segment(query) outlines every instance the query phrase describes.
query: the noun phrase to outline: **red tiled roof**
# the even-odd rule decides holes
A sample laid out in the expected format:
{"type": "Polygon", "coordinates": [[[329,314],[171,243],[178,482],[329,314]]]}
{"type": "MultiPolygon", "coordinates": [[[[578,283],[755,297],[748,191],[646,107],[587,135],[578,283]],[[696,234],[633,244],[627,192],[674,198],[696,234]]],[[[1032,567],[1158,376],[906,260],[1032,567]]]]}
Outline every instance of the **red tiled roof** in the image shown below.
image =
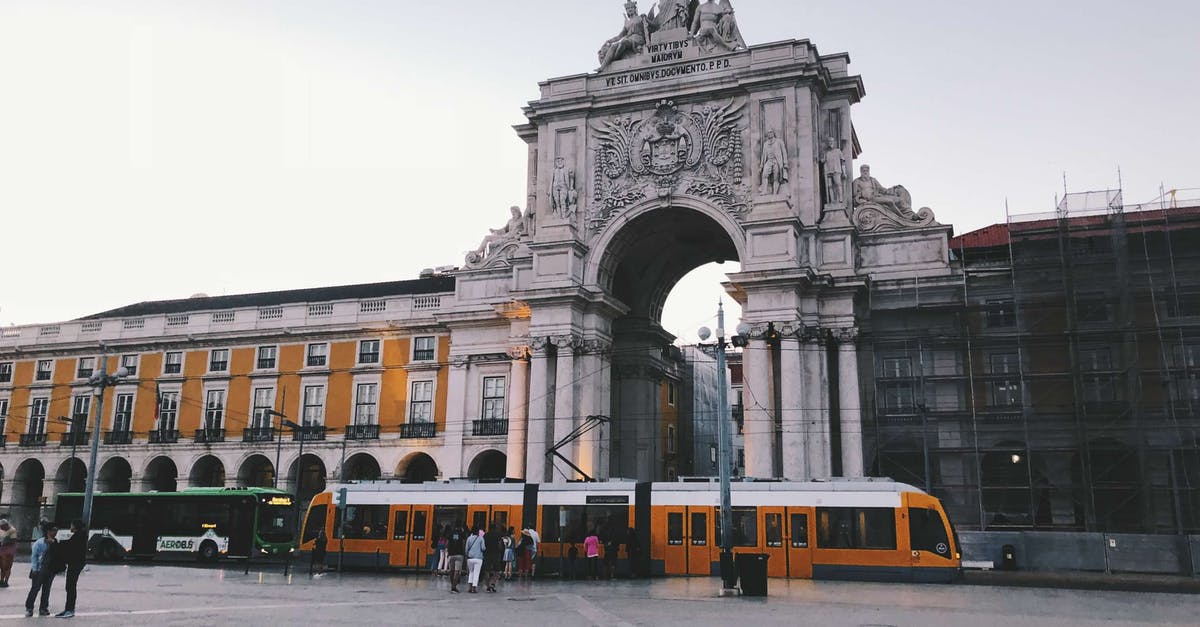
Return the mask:
{"type": "MultiPolygon", "coordinates": [[[[1057,219],[1041,220],[995,224],[951,238],[950,246],[952,250],[1000,247],[1009,245],[1011,232],[1032,239],[1037,237],[1037,233],[1056,228],[1059,224],[1057,219]]],[[[1128,212],[1124,214],[1127,233],[1172,231],[1197,228],[1195,221],[1200,218],[1200,205],[1175,208],[1128,212]]],[[[1096,230],[1106,228],[1109,224],[1109,214],[1072,217],[1067,220],[1067,226],[1083,237],[1093,237],[1101,233],[1096,230]]]]}

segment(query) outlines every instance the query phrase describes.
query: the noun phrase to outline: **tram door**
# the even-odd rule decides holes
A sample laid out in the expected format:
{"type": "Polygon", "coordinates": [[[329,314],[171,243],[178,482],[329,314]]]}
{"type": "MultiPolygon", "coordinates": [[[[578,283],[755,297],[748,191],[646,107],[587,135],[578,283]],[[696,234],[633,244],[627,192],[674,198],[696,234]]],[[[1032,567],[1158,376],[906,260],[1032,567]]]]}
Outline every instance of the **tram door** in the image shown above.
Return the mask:
{"type": "Polygon", "coordinates": [[[390,556],[389,565],[396,567],[408,567],[410,528],[409,524],[411,511],[410,505],[402,505],[392,509],[393,522],[391,544],[389,551],[390,556]]]}
{"type": "Polygon", "coordinates": [[[687,574],[707,576],[711,574],[712,551],[711,544],[711,529],[709,525],[709,508],[697,507],[688,507],[689,530],[688,541],[688,567],[687,574]]]}
{"type": "Polygon", "coordinates": [[[787,528],[788,577],[812,579],[812,557],[810,545],[810,524],[811,510],[800,508],[788,508],[786,516],[787,528]]]}
{"type": "Polygon", "coordinates": [[[787,559],[788,555],[785,546],[785,536],[784,507],[759,507],[759,525],[763,532],[763,552],[769,556],[767,564],[769,577],[787,577],[789,572],[787,559]]]}
{"type": "Polygon", "coordinates": [[[410,517],[410,531],[408,539],[408,567],[426,568],[427,556],[430,551],[430,537],[432,521],[432,506],[426,505],[413,505],[410,517]]]}
{"type": "Polygon", "coordinates": [[[666,521],[666,531],[664,553],[664,560],[665,574],[672,575],[678,575],[687,573],[688,549],[686,542],[685,524],[686,508],[681,506],[664,506],[666,521]]]}
{"type": "Polygon", "coordinates": [[[486,505],[468,505],[467,521],[472,530],[481,529],[486,533],[489,529],[490,521],[490,507],[486,505]]]}

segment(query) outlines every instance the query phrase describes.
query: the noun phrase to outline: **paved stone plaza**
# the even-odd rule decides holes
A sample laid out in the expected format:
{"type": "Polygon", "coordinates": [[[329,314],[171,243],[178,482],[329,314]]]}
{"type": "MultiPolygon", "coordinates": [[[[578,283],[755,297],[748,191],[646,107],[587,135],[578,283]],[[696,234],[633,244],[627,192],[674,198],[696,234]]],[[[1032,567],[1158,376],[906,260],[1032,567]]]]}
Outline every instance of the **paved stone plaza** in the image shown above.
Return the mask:
{"type": "MultiPolygon", "coordinates": [[[[605,582],[568,582],[502,583],[499,594],[449,594],[447,581],[422,575],[365,574],[284,577],[279,569],[243,571],[156,565],[91,565],[80,580],[79,619],[89,625],[159,624],[186,625],[375,624],[388,625],[479,624],[510,625],[797,625],[970,625],[974,627],[1028,625],[1194,624],[1200,609],[1200,596],[1190,595],[961,586],[910,585],[772,580],[768,599],[716,598],[716,579],[700,578],[605,582]]],[[[57,622],[56,618],[26,619],[23,613],[27,565],[17,564],[13,576],[14,587],[0,591],[0,621],[33,620],[57,622]]],[[[64,596],[61,578],[55,584],[50,609],[60,611],[64,596]]]]}

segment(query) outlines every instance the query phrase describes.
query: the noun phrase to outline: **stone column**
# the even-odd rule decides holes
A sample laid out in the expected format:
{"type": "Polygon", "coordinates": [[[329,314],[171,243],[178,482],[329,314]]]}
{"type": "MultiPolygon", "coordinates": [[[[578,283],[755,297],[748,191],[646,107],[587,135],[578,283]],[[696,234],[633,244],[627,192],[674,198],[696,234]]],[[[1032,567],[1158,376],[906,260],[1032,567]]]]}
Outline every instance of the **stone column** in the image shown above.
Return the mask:
{"type": "Polygon", "coordinates": [[[469,360],[467,356],[452,356],[450,372],[448,377],[447,404],[444,445],[445,454],[442,458],[444,467],[440,469],[442,478],[446,479],[464,476],[463,469],[463,441],[466,416],[467,377],[469,360]]]}
{"type": "MultiPolygon", "coordinates": [[[[558,350],[556,365],[553,435],[547,446],[552,446],[572,432],[578,424],[575,408],[575,388],[580,383],[576,380],[575,361],[576,338],[570,334],[553,338],[558,350]]],[[[579,441],[566,444],[558,453],[577,464],[579,459],[577,452],[579,441]]],[[[551,472],[556,467],[560,467],[569,479],[575,479],[575,472],[564,464],[558,463],[553,456],[550,460],[551,472]]],[[[557,477],[553,474],[547,479],[552,481],[557,477]]]]}
{"type": "Polygon", "coordinates": [[[780,350],[781,376],[781,406],[780,410],[782,430],[781,437],[782,447],[781,453],[784,479],[803,482],[809,478],[807,463],[807,445],[804,404],[808,399],[803,392],[803,352],[805,347],[796,336],[786,333],[781,342],[780,350]]]}
{"type": "MultiPolygon", "coordinates": [[[[584,418],[590,416],[610,416],[611,396],[611,371],[606,354],[611,347],[608,343],[597,340],[589,340],[584,342],[578,361],[579,386],[578,413],[580,417],[576,424],[581,424],[584,418]]],[[[577,465],[593,478],[607,478],[607,470],[602,460],[603,438],[612,429],[608,423],[583,434],[578,443],[577,465]]]]}
{"type": "Polygon", "coordinates": [[[802,344],[803,382],[802,396],[804,400],[803,404],[804,426],[806,431],[807,447],[808,478],[823,478],[829,476],[825,470],[827,450],[823,443],[828,437],[828,411],[827,398],[824,391],[827,386],[827,381],[824,373],[825,349],[824,343],[819,339],[822,332],[817,329],[806,329],[806,334],[802,344]]]}
{"type": "Polygon", "coordinates": [[[842,473],[844,477],[864,477],[862,422],[861,420],[861,395],[859,384],[856,346],[858,330],[854,328],[841,329],[838,335],[839,347],[838,357],[839,397],[842,473]]]}
{"type": "Polygon", "coordinates": [[[549,417],[547,409],[551,393],[549,382],[549,371],[551,359],[546,350],[546,341],[540,338],[532,342],[530,362],[530,377],[528,399],[526,444],[526,461],[525,478],[528,483],[544,483],[547,477],[546,470],[547,463],[545,456],[549,417]]]}
{"type": "Polygon", "coordinates": [[[506,478],[522,479],[526,478],[527,433],[527,423],[529,398],[528,389],[529,360],[527,347],[510,348],[509,354],[512,359],[510,363],[508,414],[508,430],[506,454],[507,465],[506,470],[506,478]]]}
{"type": "Polygon", "coordinates": [[[743,357],[744,365],[744,427],[743,431],[746,463],[745,476],[759,478],[772,478],[774,465],[774,425],[771,410],[773,397],[771,390],[770,350],[765,339],[760,335],[750,340],[743,357]]]}

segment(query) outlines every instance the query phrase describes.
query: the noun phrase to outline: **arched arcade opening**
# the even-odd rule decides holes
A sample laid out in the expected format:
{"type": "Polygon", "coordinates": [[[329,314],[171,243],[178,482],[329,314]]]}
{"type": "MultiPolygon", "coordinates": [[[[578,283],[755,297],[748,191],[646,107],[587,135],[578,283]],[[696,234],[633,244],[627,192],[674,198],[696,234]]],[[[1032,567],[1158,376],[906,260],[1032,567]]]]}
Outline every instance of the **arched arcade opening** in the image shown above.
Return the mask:
{"type": "Polygon", "coordinates": [[[193,464],[189,474],[189,486],[194,487],[225,487],[225,468],[221,460],[211,455],[204,455],[193,464]]]}
{"type": "Polygon", "coordinates": [[[380,479],[382,475],[381,467],[375,457],[368,453],[355,453],[345,460],[344,471],[345,475],[344,480],[349,481],[371,481],[380,479]]]}
{"type": "Polygon", "coordinates": [[[507,455],[498,451],[489,449],[481,452],[473,458],[468,467],[468,477],[480,481],[501,481],[505,478],[507,465],[507,455]]]}
{"type": "Polygon", "coordinates": [[[174,461],[166,456],[157,456],[147,464],[142,481],[145,491],[174,492],[178,490],[178,470],[174,461]]]}
{"type": "Polygon", "coordinates": [[[264,488],[275,487],[276,483],[274,465],[265,455],[255,454],[248,457],[242,462],[237,474],[238,485],[242,487],[257,487],[264,488]]]}
{"type": "Polygon", "coordinates": [[[415,483],[429,481],[437,481],[439,474],[439,469],[433,458],[424,452],[416,452],[405,457],[400,463],[397,468],[396,474],[402,481],[415,483]]]}
{"type": "Polygon", "coordinates": [[[127,492],[131,491],[132,468],[127,460],[121,457],[113,457],[102,464],[96,478],[96,491],[101,492],[127,492]]]}

